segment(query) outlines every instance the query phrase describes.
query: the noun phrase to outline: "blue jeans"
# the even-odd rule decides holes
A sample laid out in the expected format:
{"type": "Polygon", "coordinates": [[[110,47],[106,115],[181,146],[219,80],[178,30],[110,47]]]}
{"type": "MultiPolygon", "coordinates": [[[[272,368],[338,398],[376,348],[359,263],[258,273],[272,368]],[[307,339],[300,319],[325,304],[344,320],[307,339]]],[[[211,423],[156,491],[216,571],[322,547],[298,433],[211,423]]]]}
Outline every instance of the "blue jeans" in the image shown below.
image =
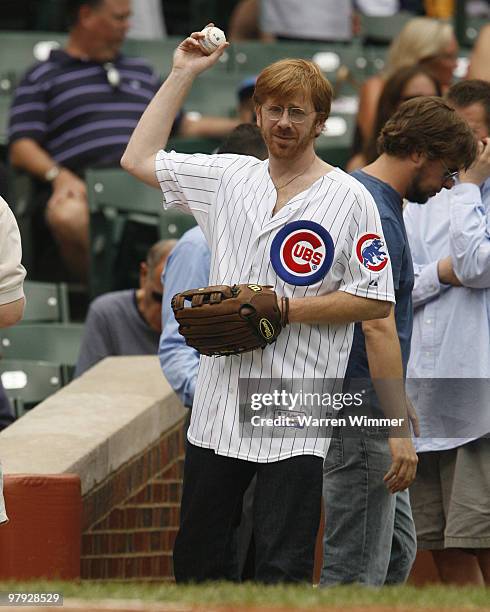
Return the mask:
{"type": "Polygon", "coordinates": [[[342,436],[342,432],[336,430],[325,461],[323,491],[326,520],[324,539],[324,559],[320,582],[321,586],[350,583],[358,583],[371,586],[380,586],[386,584],[402,584],[407,578],[416,555],[416,539],[409,499],[408,489],[392,496],[382,481],[392,462],[387,439],[365,430],[362,437],[342,436]]]}

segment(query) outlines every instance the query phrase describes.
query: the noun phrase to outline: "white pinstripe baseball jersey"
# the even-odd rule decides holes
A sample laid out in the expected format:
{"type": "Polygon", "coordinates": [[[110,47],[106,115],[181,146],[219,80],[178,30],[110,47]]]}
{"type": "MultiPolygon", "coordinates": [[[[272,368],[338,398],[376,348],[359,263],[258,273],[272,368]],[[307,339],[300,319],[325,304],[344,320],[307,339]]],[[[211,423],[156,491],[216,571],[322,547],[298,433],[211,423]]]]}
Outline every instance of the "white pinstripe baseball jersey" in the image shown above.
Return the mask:
{"type": "MultiPolygon", "coordinates": [[[[178,207],[192,212],[204,232],[211,249],[210,284],[254,283],[273,286],[278,294],[294,298],[323,295],[338,290],[364,297],[395,302],[390,261],[382,248],[384,241],[379,215],[371,195],[360,183],[339,169],[329,172],[293,198],[273,216],[276,199],[276,190],[268,171],[268,160],[260,161],[252,157],[227,154],[215,155],[187,154],[159,151],[156,157],[156,174],[164,196],[164,207],[178,207]]],[[[238,379],[338,379],[344,376],[352,341],[353,325],[290,324],[279,336],[276,342],[264,349],[229,357],[201,357],[188,438],[194,445],[214,449],[218,454],[259,462],[271,462],[306,453],[324,457],[328,449],[328,438],[240,437],[238,425],[238,379]]]]}

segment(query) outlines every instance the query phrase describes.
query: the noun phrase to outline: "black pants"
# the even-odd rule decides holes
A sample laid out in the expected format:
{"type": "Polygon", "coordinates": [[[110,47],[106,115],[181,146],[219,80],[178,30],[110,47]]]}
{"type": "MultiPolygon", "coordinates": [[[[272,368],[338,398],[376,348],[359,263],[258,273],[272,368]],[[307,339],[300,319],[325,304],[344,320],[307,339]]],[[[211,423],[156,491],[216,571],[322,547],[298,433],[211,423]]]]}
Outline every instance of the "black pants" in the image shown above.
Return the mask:
{"type": "Polygon", "coordinates": [[[214,451],[188,444],[186,454],[180,528],[174,547],[174,571],[177,582],[216,580],[239,580],[237,557],[237,528],[240,522],[243,495],[254,475],[257,474],[253,516],[254,534],[256,549],[255,580],[266,583],[289,582],[312,582],[315,542],[320,519],[323,460],[319,457],[305,455],[271,463],[257,463],[216,455],[214,451]]]}

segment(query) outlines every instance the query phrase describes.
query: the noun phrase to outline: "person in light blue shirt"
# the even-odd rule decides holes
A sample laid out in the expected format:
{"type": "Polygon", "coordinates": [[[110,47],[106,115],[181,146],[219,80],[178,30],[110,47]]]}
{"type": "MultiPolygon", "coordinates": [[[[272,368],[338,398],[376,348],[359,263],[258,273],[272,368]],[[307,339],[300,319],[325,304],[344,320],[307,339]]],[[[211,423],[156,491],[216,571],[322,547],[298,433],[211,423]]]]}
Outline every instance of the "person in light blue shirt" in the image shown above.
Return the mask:
{"type": "Polygon", "coordinates": [[[172,296],[186,289],[207,286],[209,282],[210,258],[210,251],[201,229],[197,226],[185,233],[174,248],[169,257],[163,277],[164,295],[162,306],[162,331],[158,352],[162,371],[170,384],[181,400],[184,406],[191,408],[193,401],[199,364],[199,353],[193,348],[187,345],[184,338],[178,331],[178,325],[170,304],[172,296]]]}
{"type": "Polygon", "coordinates": [[[490,469],[490,439],[486,436],[490,430],[490,140],[490,82],[473,80],[457,83],[448,91],[448,101],[471,126],[482,150],[477,163],[460,177],[456,186],[433,197],[428,205],[423,207],[409,203],[404,214],[415,270],[413,300],[415,309],[411,356],[409,362],[407,387],[419,416],[421,434],[416,444],[419,460],[417,476],[410,490],[419,549],[430,549],[443,583],[490,585],[490,469]]]}

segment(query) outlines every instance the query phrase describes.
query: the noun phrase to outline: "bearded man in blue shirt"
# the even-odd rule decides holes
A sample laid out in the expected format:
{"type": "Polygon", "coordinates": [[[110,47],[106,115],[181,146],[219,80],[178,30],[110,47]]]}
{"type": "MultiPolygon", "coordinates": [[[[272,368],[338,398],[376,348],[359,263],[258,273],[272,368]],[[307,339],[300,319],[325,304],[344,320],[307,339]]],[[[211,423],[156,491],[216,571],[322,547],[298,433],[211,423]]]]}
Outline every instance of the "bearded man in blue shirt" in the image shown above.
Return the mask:
{"type": "MultiPolygon", "coordinates": [[[[409,356],[413,313],[411,296],[414,280],[412,258],[403,220],[403,197],[423,204],[436,193],[452,187],[457,169],[470,167],[476,153],[476,143],[468,126],[445,101],[435,97],[419,97],[405,102],[385,125],[378,140],[379,157],[372,163],[353,174],[372,194],[379,211],[386,244],[379,247],[388,251],[392,266],[396,303],[388,318],[357,323],[343,387],[349,391],[360,386],[365,393],[364,407],[375,415],[381,412],[388,413],[405,402],[404,381],[409,356]]],[[[397,432],[379,427],[348,429],[343,427],[335,429],[324,466],[324,481],[323,490],[326,518],[321,586],[352,583],[374,586],[403,583],[408,577],[416,552],[415,532],[407,488],[413,480],[398,469],[396,449],[402,442],[401,436],[410,437],[409,429],[397,432]]],[[[376,282],[377,260],[363,259],[363,264],[373,272],[372,282],[376,282]]],[[[409,414],[418,433],[414,414],[409,414]]],[[[349,414],[345,408],[340,414],[349,414]]]]}

